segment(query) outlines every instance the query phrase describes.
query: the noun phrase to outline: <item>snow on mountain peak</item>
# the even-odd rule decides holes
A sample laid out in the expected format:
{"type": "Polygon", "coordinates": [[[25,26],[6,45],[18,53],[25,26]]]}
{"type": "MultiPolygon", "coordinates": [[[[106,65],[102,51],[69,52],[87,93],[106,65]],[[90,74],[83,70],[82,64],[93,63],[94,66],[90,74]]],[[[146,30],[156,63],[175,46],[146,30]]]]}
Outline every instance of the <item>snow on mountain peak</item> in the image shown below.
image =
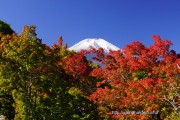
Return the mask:
{"type": "Polygon", "coordinates": [[[94,49],[103,48],[105,52],[109,52],[109,50],[117,50],[121,49],[119,48],[103,39],[99,38],[100,39],[94,38],[92,39],[90,38],[86,39],[85,39],[81,41],[73,46],[69,48],[69,50],[73,50],[77,52],[81,51],[82,50],[87,50],[91,47],[96,48],[94,49]]]}

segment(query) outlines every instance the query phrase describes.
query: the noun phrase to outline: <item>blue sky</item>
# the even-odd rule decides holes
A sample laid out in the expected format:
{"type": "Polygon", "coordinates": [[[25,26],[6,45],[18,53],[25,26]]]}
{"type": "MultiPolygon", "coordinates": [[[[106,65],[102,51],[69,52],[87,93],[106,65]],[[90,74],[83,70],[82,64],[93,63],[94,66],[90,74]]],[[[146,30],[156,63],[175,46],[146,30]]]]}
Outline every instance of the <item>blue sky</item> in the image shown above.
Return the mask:
{"type": "Polygon", "coordinates": [[[42,39],[44,44],[45,43],[50,46],[54,43],[58,43],[57,42],[58,37],[62,35],[64,40],[68,45],[70,47],[76,43],[86,38],[102,38],[110,42],[118,47],[123,48],[134,40],[138,40],[148,46],[154,43],[153,42],[152,35],[160,35],[163,40],[168,39],[172,41],[174,45],[170,48],[180,53],[180,0],[16,0],[1,0],[0,4],[0,19],[10,24],[13,29],[19,34],[21,31],[24,25],[33,25],[37,26],[37,31],[38,37],[42,39]]]}

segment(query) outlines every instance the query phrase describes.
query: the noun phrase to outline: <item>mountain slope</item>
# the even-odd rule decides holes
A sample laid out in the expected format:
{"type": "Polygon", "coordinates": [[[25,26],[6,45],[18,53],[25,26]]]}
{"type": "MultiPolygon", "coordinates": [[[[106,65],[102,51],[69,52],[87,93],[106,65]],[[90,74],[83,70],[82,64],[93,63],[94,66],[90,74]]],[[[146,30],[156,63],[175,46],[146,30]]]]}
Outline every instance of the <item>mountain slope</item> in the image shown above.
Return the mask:
{"type": "Polygon", "coordinates": [[[88,50],[90,46],[91,47],[92,47],[96,49],[101,48],[103,48],[106,53],[108,53],[110,49],[111,50],[117,50],[121,49],[112,44],[108,42],[103,39],[98,39],[94,38],[96,39],[85,39],[81,41],[73,46],[69,48],[69,50],[73,50],[77,52],[79,52],[81,50],[88,50]]]}

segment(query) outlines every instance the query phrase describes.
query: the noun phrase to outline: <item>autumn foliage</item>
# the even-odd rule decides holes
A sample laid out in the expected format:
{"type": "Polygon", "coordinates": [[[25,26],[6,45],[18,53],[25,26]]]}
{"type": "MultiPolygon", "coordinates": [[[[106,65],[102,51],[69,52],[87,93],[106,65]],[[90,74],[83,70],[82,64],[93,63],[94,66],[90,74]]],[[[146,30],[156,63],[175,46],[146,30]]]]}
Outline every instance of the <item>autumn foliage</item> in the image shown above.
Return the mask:
{"type": "Polygon", "coordinates": [[[168,40],[161,40],[159,36],[153,36],[154,41],[154,45],[149,47],[145,47],[141,42],[135,41],[126,46],[123,50],[116,51],[112,51],[108,54],[104,54],[102,50],[91,50],[96,53],[97,53],[97,57],[95,59],[102,63],[104,67],[94,69],[91,73],[91,75],[102,81],[97,83],[96,87],[96,91],[88,98],[98,105],[98,107],[101,112],[101,115],[108,117],[122,119],[164,119],[168,116],[171,116],[172,113],[178,115],[179,115],[180,104],[179,102],[180,98],[179,94],[180,80],[177,76],[180,72],[180,69],[176,66],[180,64],[180,56],[173,50],[169,51],[169,46],[173,44],[168,40]],[[144,111],[144,114],[140,113],[140,112],[144,111]]]}
{"type": "Polygon", "coordinates": [[[20,35],[15,34],[1,34],[0,49],[0,114],[6,115],[8,119],[28,119],[39,120],[43,119],[54,120],[104,120],[116,119],[123,120],[139,120],[151,119],[155,120],[164,119],[178,119],[180,116],[180,84],[180,79],[178,76],[180,73],[180,55],[174,51],[169,49],[172,44],[170,40],[163,40],[158,36],[153,36],[154,44],[149,47],[144,46],[141,42],[135,41],[125,46],[124,49],[116,51],[110,51],[110,53],[104,53],[103,49],[101,48],[97,50],[93,48],[87,51],[83,50],[77,53],[73,51],[68,50],[67,44],[63,44],[63,38],[59,37],[57,44],[52,45],[51,47],[43,44],[41,39],[37,38],[35,30],[36,30],[36,26],[25,26],[20,35]],[[86,55],[92,53],[96,54],[95,60],[101,65],[98,65],[86,59],[86,55]]]}
{"type": "Polygon", "coordinates": [[[62,37],[59,38],[58,43],[50,47],[42,43],[40,39],[36,37],[35,26],[25,26],[23,30],[20,35],[12,34],[14,35],[6,35],[2,36],[0,43],[0,51],[1,55],[0,58],[0,94],[1,92],[0,100],[1,114],[5,115],[9,119],[34,119],[38,120],[43,119],[53,120],[68,119],[89,119],[98,118],[96,106],[92,102],[88,100],[88,96],[94,83],[91,81],[96,81],[88,75],[92,69],[91,65],[92,63],[87,61],[83,55],[67,50],[67,45],[62,45],[62,37]],[[10,100],[12,101],[4,103],[3,101],[7,101],[10,100]]]}

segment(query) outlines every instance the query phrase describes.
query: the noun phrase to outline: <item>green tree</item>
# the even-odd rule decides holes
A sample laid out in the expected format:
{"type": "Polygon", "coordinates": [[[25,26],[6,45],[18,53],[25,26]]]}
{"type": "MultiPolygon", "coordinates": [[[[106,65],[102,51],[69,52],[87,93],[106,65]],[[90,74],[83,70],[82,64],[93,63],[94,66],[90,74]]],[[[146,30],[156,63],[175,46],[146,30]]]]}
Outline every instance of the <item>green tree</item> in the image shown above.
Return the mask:
{"type": "Polygon", "coordinates": [[[36,97],[35,92],[36,94],[36,89],[33,89],[33,87],[36,83],[37,79],[36,73],[35,75],[34,70],[40,62],[38,58],[42,57],[43,54],[41,54],[42,50],[42,45],[40,41],[36,36],[34,33],[35,33],[35,27],[33,26],[27,27],[29,26],[25,26],[24,29],[20,35],[21,36],[11,35],[13,36],[7,35],[2,37],[1,42],[1,90],[6,91],[7,91],[12,95],[15,102],[14,107],[16,108],[15,110],[16,114],[15,118],[19,118],[26,119],[26,115],[27,116],[31,117],[35,108],[34,109],[34,104],[36,104],[34,99],[36,97]],[[35,58],[37,57],[35,56],[40,55],[40,57],[35,58]]]}
{"type": "Polygon", "coordinates": [[[36,26],[25,26],[22,32],[19,36],[15,35],[9,35],[3,36],[0,46],[0,54],[1,52],[0,61],[1,66],[0,71],[0,86],[2,90],[11,95],[14,101],[15,115],[15,119],[37,119],[35,120],[44,119],[51,119],[55,120],[64,119],[93,119],[97,117],[97,112],[96,107],[93,103],[88,100],[87,95],[88,85],[80,85],[87,82],[91,83],[92,78],[87,76],[88,75],[85,70],[79,74],[77,72],[81,69],[87,68],[89,74],[92,69],[90,64],[83,56],[67,50],[67,45],[62,46],[62,38],[60,38],[57,46],[56,44],[51,48],[44,44],[42,44],[40,39],[36,37],[36,32],[35,34],[36,26]],[[78,70],[74,72],[69,71],[68,66],[69,64],[73,68],[77,67],[73,59],[80,55],[78,62],[83,66],[78,66],[78,70]],[[68,63],[71,61],[71,64],[68,63]]]}
{"type": "Polygon", "coordinates": [[[4,33],[5,35],[14,33],[14,31],[10,26],[10,25],[6,23],[1,20],[0,21],[0,38],[4,33]]]}
{"type": "MultiPolygon", "coordinates": [[[[5,90],[4,92],[1,88],[0,90],[0,107],[1,105],[0,110],[0,114],[1,114],[5,115],[8,119],[12,119],[13,118],[15,114],[14,107],[12,106],[14,102],[14,101],[11,94],[8,94],[5,90]]],[[[14,31],[10,26],[10,25],[0,20],[0,41],[2,37],[7,35],[8,34],[10,35],[15,32],[14,31]]]]}

